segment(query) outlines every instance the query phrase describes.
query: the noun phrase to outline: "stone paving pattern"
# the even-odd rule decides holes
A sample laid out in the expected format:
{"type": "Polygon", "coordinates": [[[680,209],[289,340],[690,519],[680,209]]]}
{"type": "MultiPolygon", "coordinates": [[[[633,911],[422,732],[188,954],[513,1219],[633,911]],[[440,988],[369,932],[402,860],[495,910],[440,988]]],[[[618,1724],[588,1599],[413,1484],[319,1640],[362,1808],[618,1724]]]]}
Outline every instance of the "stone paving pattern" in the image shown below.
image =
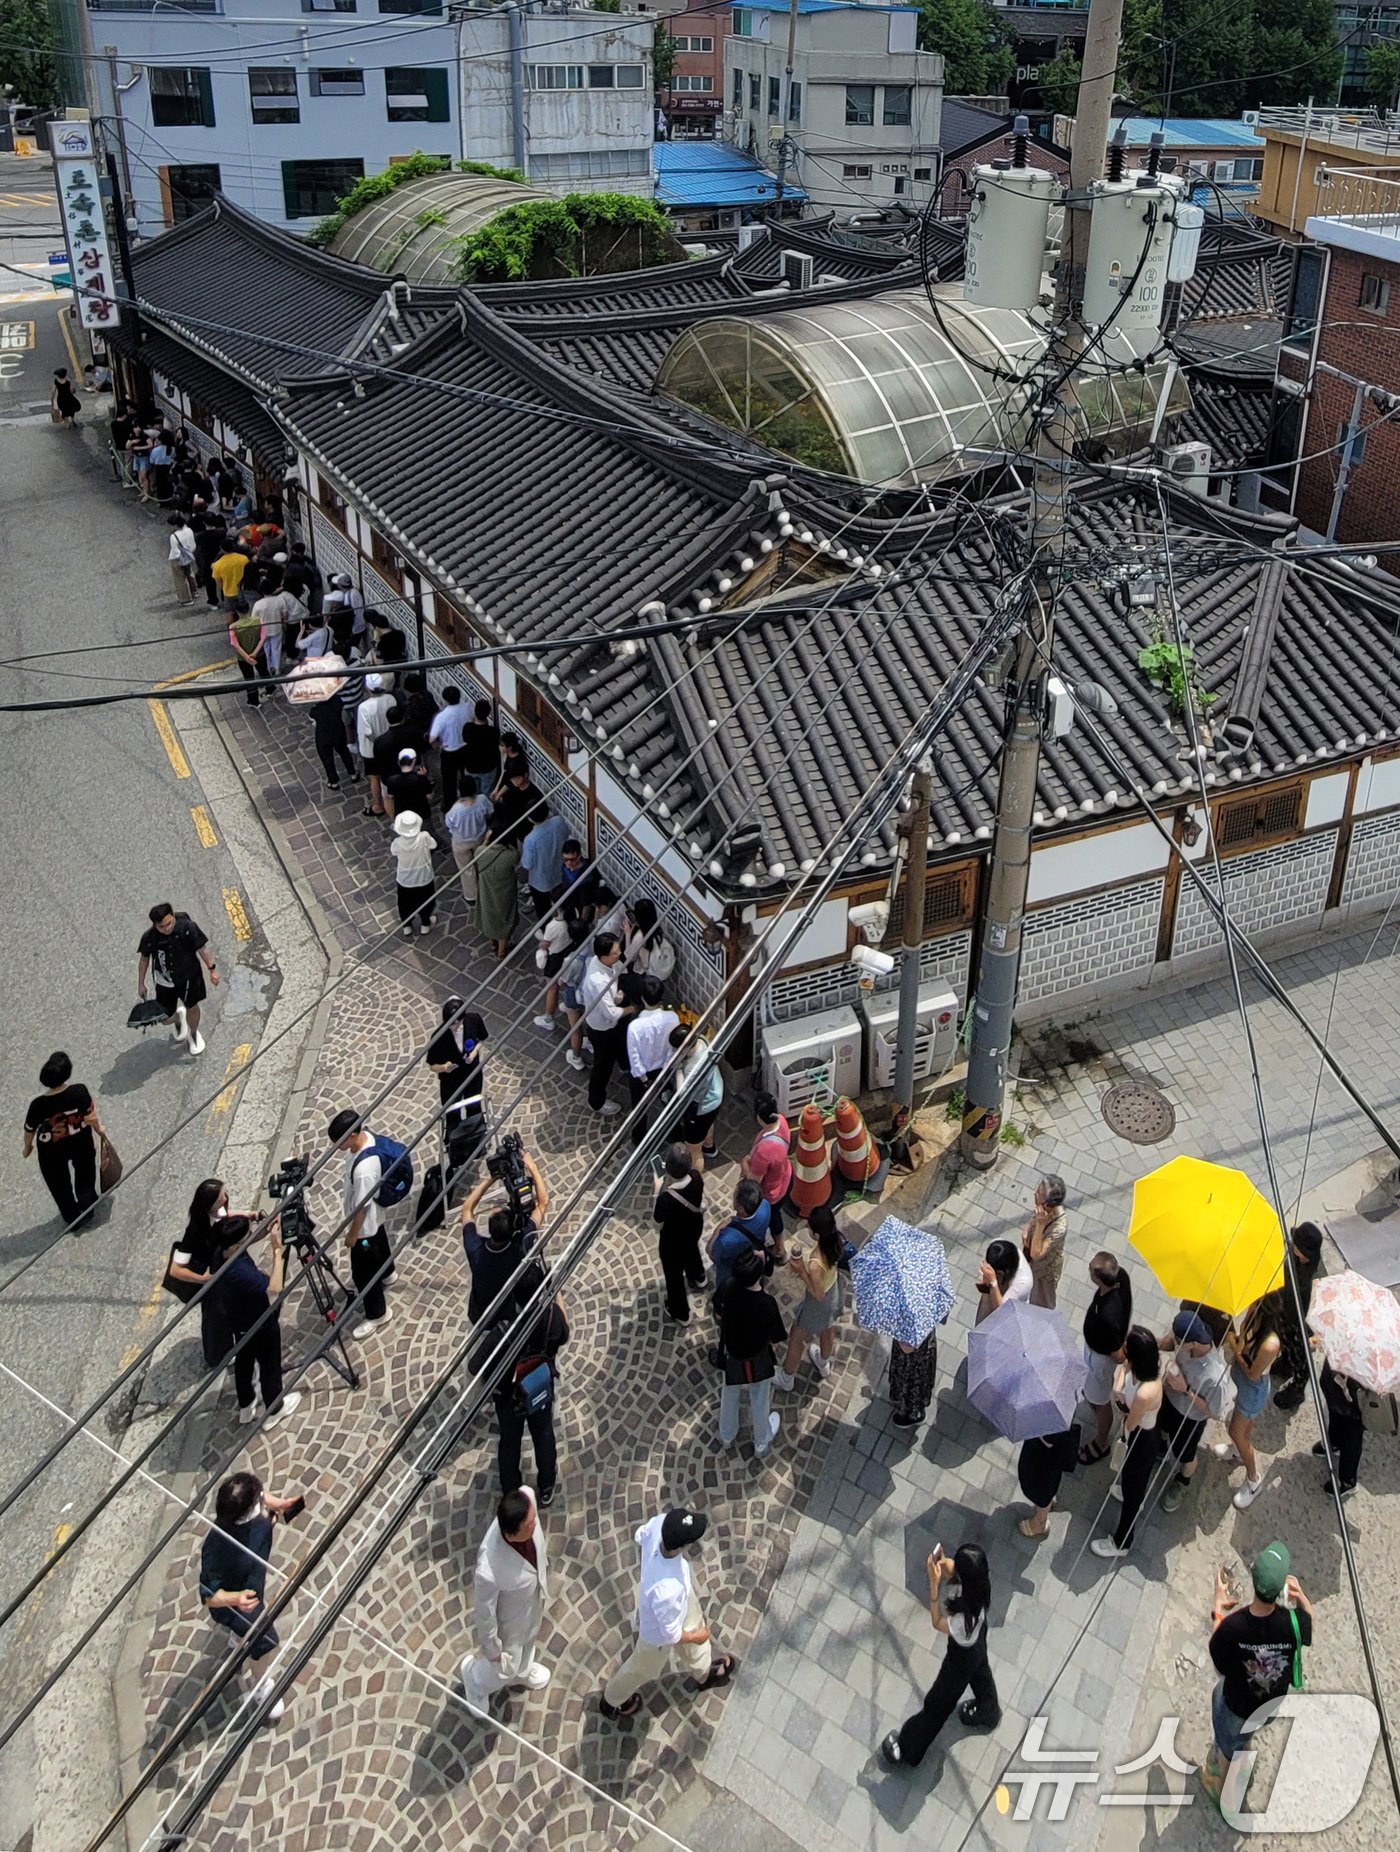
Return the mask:
{"type": "MultiPolygon", "coordinates": [[[[760,1465],[745,1432],[730,1456],[716,1446],[717,1379],[704,1354],[713,1332],[702,1313],[682,1332],[664,1321],[648,1194],[612,1222],[567,1291],[572,1338],[560,1358],[561,1497],[545,1516],[557,1593],[541,1654],[557,1671],[544,1693],[512,1696],[502,1714],[552,1755],[650,1817],[666,1810],[704,1755],[728,1694],[692,1698],[671,1678],[651,1690],[644,1714],[627,1730],[602,1723],[593,1698],[632,1636],[636,1526],[672,1502],[692,1502],[713,1518],[700,1579],[724,1646],[746,1654],[857,1371],[838,1372],[760,1465]]],[[[434,1484],[295,1694],[283,1722],[261,1737],[206,1818],[201,1845],[299,1848],[467,1841],[483,1848],[629,1844],[628,1819],[528,1751],[488,1736],[453,1695],[458,1660],[472,1648],[469,1569],[495,1508],[494,1433],[488,1418],[434,1484]],[[380,1639],[422,1670],[395,1661],[380,1639]]],[[[519,1089],[525,1098],[511,1113],[560,1202],[603,1141],[577,1075],[563,1067],[560,1044],[530,1028],[539,986],[493,967],[454,884],[429,938],[385,943],[338,990],[298,1142],[315,1155],[335,1110],[371,1098],[423,1044],[442,996],[488,978],[487,1021],[496,1032],[523,1010],[525,1026],[488,1042],[488,1101],[498,1108],[519,1089]]],[[[364,1375],[356,1392],[319,1364],[303,1380],[304,1402],[285,1423],[251,1442],[246,1457],[271,1487],[303,1486],[311,1502],[295,1531],[279,1534],[279,1561],[317,1536],[450,1356],[465,1330],[466,1276],[454,1212],[446,1228],[410,1245],[400,1260],[385,1330],[351,1350],[364,1375]]],[[[359,816],[363,786],[324,793],[301,716],[240,706],[229,716],[267,814],[277,819],[352,961],[395,920],[386,825],[359,816]]],[[[192,1525],[171,1557],[169,1590],[144,1673],[152,1749],[216,1668],[224,1644],[194,1595],[199,1533],[192,1525]]],[[[436,1112],[437,1083],[420,1061],[374,1122],[405,1137],[436,1112]]],[[[209,1471],[234,1438],[232,1388],[225,1387],[201,1461],[209,1471]]],[[[340,1161],[311,1197],[323,1233],[338,1219],[340,1161]]],[[[284,1316],[288,1358],[318,1332],[310,1318],[284,1316]]],[[[709,1171],[708,1208],[729,1201],[733,1164],[709,1171]]],[[[354,1523],[333,1559],[343,1564],[372,1527],[354,1523]]],[[[748,1141],[737,1114],[721,1146],[737,1154],[748,1141]]]]}
{"type": "MultiPolygon", "coordinates": [[[[1182,1552],[1244,1560],[1281,1528],[1303,1525],[1291,1488],[1310,1476],[1286,1458],[1252,1512],[1234,1513],[1223,1468],[1206,1461],[1195,1506],[1145,1517],[1132,1561],[1106,1566],[1083,1548],[1113,1517],[1104,1468],[1066,1479],[1051,1541],[1034,1547],[1016,1534],[1015,1453],[966,1406],[961,1383],[976,1257],[991,1236],[1019,1229],[1037,1172],[1057,1169],[1069,1184],[1073,1226],[1060,1303],[1077,1324],[1089,1255],[1101,1245],[1124,1251],[1132,1179],[1179,1150],[1245,1166],[1262,1179],[1249,1079],[1225,983],[1141,996],[1107,1019],[1033,1032],[1022,1047],[1018,1135],[994,1173],[948,1193],[940,1173],[909,1212],[942,1228],[963,1295],[942,1342],[936,1410],[912,1441],[889,1428],[883,1353],[843,1323],[834,1378],[776,1398],[785,1429],[768,1463],[717,1451],[705,1321],[679,1334],[665,1325],[646,1205],[615,1219],[569,1292],[573,1339],[561,1359],[562,1501],[546,1516],[559,1591],[543,1651],[557,1673],[544,1694],[512,1698],[503,1717],[562,1764],[657,1820],[698,1771],[806,1848],[1095,1843],[1103,1820],[1089,1799],[1062,1825],[1015,1826],[991,1801],[1029,1715],[1045,1710],[1048,1743],[1099,1748],[1104,1769],[1146,1746],[1139,1700],[1182,1552]],[[630,1730],[601,1724],[592,1699],[631,1634],[635,1526],[671,1500],[694,1502],[712,1514],[701,1576],[709,1619],[745,1664],[733,1688],[695,1700],[666,1679],[630,1730]],[[934,1674],[939,1657],[923,1607],[925,1552],[969,1538],[987,1543],[997,1590],[992,1648],[1007,1718],[990,1737],[951,1727],[917,1775],[885,1776],[870,1753],[934,1674]],[[1177,1107],[1177,1132],[1159,1148],[1124,1144],[1102,1124],[1101,1093],[1125,1076],[1157,1082],[1177,1107]]],[[[469,1646],[470,1562],[495,1500],[490,1438],[472,1439],[435,1483],[300,1686],[283,1722],[261,1736],[206,1818],[198,1843],[221,1848],[269,1842],[288,1849],[442,1843],[581,1848],[631,1844],[630,1822],[534,1751],[478,1726],[452,1696],[456,1663],[469,1646]]],[[[365,1387],[353,1394],[320,1368],[297,1415],[248,1452],[273,1485],[304,1484],[314,1496],[298,1541],[327,1521],[461,1336],[465,1269],[451,1228],[410,1249],[401,1263],[392,1324],[360,1349],[365,1387]]],[[[330,1111],[387,1079],[432,1024],[437,997],[489,974],[493,1024],[531,1002],[531,987],[492,972],[455,896],[428,941],[392,941],[339,992],[303,1132],[314,1149],[330,1111]]],[[[392,920],[391,874],[382,825],[359,818],[359,794],[325,795],[297,716],[237,713],[236,724],[252,773],[352,956],[392,920]]],[[[1361,932],[1280,961],[1293,995],[1390,1111],[1400,1002],[1394,947],[1361,932]]],[[[1329,1083],[1309,1142],[1317,1063],[1277,1007],[1258,1002],[1253,1015],[1286,1198],[1369,1152],[1376,1136],[1329,1083]]],[[[550,1044],[528,1027],[492,1044],[490,1093],[498,1103],[518,1084],[527,1096],[515,1115],[558,1187],[578,1177],[599,1139],[575,1075],[538,1067],[550,1044]]],[[[153,1745],[217,1663],[220,1641],[192,1598],[194,1532],[171,1560],[169,1596],[145,1677],[153,1745]]],[[[1307,1516],[1310,1574],[1329,1594],[1330,1634],[1313,1659],[1326,1685],[1360,1688],[1329,1518],[1321,1505],[1307,1516]]],[[[1394,1464],[1373,1444],[1353,1512],[1364,1542],[1375,1494],[1394,1488],[1394,1464]]],[[[1200,1754],[1209,1684],[1197,1653],[1194,1689],[1168,1698],[1187,1718],[1181,1748],[1200,1754]]],[[[433,1110],[435,1086],[421,1067],[385,1123],[397,1131],[433,1110]]],[[[1175,1816],[1172,1846],[1218,1843],[1223,1829],[1200,1810],[1175,1816]]],[[[1137,1266],[1139,1317],[1164,1329],[1169,1307],[1137,1266]]],[[[1285,1444],[1285,1420],[1271,1409],[1260,1426],[1261,1452],[1272,1459],[1285,1444]]],[[[1306,1410],[1290,1421],[1286,1446],[1303,1456],[1316,1431],[1306,1410]]],[[[731,1171],[713,1178],[709,1206],[725,1199],[731,1171]]],[[[737,1154],[745,1139],[736,1119],[722,1143],[737,1154]]],[[[352,1525],[345,1551],[370,1533],[352,1525]]]]}

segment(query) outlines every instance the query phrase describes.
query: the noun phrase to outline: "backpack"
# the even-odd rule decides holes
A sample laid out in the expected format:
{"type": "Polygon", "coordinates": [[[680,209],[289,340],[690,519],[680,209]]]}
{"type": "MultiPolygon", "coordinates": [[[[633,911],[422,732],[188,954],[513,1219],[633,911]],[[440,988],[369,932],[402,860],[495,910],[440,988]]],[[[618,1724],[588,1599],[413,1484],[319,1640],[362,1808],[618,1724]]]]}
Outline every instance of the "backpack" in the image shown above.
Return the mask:
{"type": "Polygon", "coordinates": [[[373,1199],[380,1207],[389,1208],[397,1205],[407,1197],[412,1186],[414,1175],[411,1155],[402,1143],[384,1134],[372,1134],[373,1142],[372,1147],[358,1152],[354,1162],[355,1166],[371,1156],[377,1156],[381,1165],[381,1181],[373,1199]]]}

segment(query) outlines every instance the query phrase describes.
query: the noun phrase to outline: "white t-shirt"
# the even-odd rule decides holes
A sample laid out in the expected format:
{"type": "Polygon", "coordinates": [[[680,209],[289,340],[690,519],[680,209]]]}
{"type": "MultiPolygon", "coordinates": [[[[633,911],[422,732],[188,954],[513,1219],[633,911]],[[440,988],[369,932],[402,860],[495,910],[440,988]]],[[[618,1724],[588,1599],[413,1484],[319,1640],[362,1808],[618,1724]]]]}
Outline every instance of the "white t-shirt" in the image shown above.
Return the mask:
{"type": "Polygon", "coordinates": [[[369,1239],[381,1231],[381,1210],[375,1198],[382,1180],[382,1166],[377,1151],[368,1145],[362,1151],[351,1151],[347,1166],[342,1211],[347,1217],[363,1205],[365,1211],[358,1238],[362,1240],[369,1239]]]}
{"type": "Polygon", "coordinates": [[[642,1644],[654,1647],[673,1647],[681,1638],[690,1601],[692,1584],[689,1564],[684,1554],[668,1557],[662,1553],[661,1538],[664,1514],[658,1514],[634,1534],[641,1550],[641,1565],[638,1610],[639,1637],[642,1644]]]}
{"type": "Polygon", "coordinates": [[[1018,1264],[1017,1271],[1010,1285],[1003,1295],[1003,1303],[1028,1300],[1033,1286],[1034,1276],[1029,1262],[1022,1251],[1018,1250],[1018,1264]]]}

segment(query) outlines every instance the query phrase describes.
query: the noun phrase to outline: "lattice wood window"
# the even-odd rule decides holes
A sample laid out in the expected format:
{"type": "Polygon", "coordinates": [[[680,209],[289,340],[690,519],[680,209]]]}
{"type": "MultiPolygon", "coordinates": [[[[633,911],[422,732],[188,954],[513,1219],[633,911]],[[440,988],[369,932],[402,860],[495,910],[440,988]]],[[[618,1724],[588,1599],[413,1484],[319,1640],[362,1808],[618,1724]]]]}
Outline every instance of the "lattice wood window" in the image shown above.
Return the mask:
{"type": "MultiPolygon", "coordinates": [[[[464,652],[473,649],[480,641],[480,637],[468,619],[438,591],[435,595],[435,610],[434,627],[456,652],[464,652]]],[[[489,664],[484,666],[489,680],[489,664]]]]}
{"type": "Polygon", "coordinates": [[[343,532],[346,528],[345,513],[347,504],[324,477],[318,475],[318,504],[321,509],[343,532]]]}
{"type": "Polygon", "coordinates": [[[564,759],[564,726],[562,720],[531,686],[521,679],[517,681],[517,711],[521,720],[561,764],[564,759]]]}
{"type": "MultiPolygon", "coordinates": [[[[925,891],[923,937],[936,937],[966,928],[971,924],[976,907],[978,862],[969,861],[952,866],[942,865],[929,870],[925,891]]],[[[893,902],[884,943],[887,947],[900,942],[903,931],[903,895],[899,891],[893,902]]]]}
{"type": "Polygon", "coordinates": [[[1293,838],[1301,829],[1305,791],[1304,785],[1299,781],[1290,785],[1273,788],[1242,799],[1218,804],[1214,818],[1217,841],[1221,854],[1235,854],[1293,838]]]}
{"type": "Polygon", "coordinates": [[[403,560],[378,531],[371,529],[371,557],[376,567],[396,588],[402,590],[403,560]]]}
{"type": "Polygon", "coordinates": [[[213,415],[206,406],[191,396],[188,400],[188,418],[192,424],[212,436],[215,432],[215,423],[213,415]]]}

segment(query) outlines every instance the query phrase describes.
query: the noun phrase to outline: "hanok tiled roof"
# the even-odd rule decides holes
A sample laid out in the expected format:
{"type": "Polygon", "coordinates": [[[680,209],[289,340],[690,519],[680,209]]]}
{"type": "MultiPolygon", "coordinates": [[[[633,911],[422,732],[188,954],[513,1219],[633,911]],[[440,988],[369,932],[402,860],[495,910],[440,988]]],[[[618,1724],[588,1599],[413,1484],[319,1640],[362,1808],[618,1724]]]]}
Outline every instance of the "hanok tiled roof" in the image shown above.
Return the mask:
{"type": "Polygon", "coordinates": [[[208,408],[245,441],[270,471],[279,470],[286,451],[286,438],[267,411],[262,399],[243,381],[169,336],[157,331],[149,333],[139,348],[125,340],[115,343],[130,353],[138,353],[143,364],[155,373],[176,381],[195,399],[208,408]]]}
{"type": "Polygon", "coordinates": [[[1211,445],[1214,469],[1258,468],[1264,463],[1271,421],[1273,396],[1272,373],[1244,374],[1223,366],[1194,365],[1189,373],[1193,406],[1175,419],[1172,441],[1202,441],[1211,445]]]}

